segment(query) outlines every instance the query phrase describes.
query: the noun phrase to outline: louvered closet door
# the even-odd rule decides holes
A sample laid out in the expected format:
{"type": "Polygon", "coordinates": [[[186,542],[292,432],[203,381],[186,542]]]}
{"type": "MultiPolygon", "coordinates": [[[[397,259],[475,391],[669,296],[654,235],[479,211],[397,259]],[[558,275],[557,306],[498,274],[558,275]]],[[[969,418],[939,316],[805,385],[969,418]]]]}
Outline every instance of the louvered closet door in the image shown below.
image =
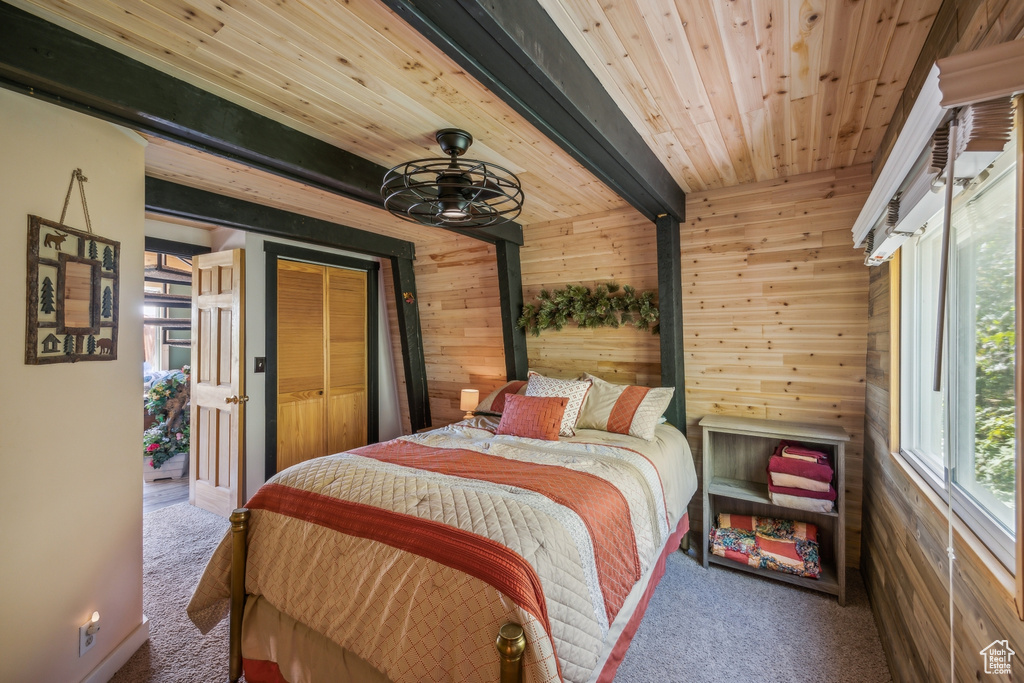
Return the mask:
{"type": "Polygon", "coordinates": [[[277,293],[278,331],[278,382],[277,471],[301,461],[367,444],[367,272],[278,259],[277,293]]]}
{"type": "Polygon", "coordinates": [[[367,300],[367,272],[327,267],[327,298],[329,347],[327,425],[328,453],[337,453],[367,444],[367,300]]]}
{"type": "Polygon", "coordinates": [[[277,286],[278,342],[277,355],[278,381],[277,470],[282,470],[294,464],[326,454],[325,422],[326,390],[325,373],[324,270],[322,266],[278,260],[277,286]]]}

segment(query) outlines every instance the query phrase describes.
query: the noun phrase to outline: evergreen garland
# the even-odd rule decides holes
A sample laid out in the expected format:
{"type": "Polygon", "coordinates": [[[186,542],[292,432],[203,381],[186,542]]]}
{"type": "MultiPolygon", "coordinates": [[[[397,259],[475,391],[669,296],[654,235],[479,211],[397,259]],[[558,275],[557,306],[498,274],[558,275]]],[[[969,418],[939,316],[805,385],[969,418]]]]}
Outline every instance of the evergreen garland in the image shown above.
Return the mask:
{"type": "Polygon", "coordinates": [[[654,335],[659,333],[659,311],[654,301],[655,293],[649,290],[638,294],[634,288],[628,285],[621,287],[614,283],[600,284],[593,290],[582,285],[568,285],[563,289],[550,291],[542,289],[535,303],[526,304],[516,326],[538,337],[542,329],[561,330],[570,319],[582,328],[612,327],[616,328],[622,325],[631,325],[639,330],[650,330],[654,335]]]}

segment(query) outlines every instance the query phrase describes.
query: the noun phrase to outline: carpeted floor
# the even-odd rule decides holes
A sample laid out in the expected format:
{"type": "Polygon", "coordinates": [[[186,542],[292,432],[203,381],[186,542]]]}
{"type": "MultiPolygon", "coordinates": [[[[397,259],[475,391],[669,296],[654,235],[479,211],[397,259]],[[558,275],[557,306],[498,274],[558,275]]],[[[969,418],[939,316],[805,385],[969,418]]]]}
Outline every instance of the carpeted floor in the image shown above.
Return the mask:
{"type": "Polygon", "coordinates": [[[184,502],[156,510],[143,515],[144,546],[143,610],[150,621],[150,640],[138,650],[112,679],[112,683],[210,683],[227,680],[228,629],[226,620],[205,636],[187,619],[185,609],[207,561],[229,526],[227,520],[184,502]]]}
{"type": "Polygon", "coordinates": [[[706,570],[691,556],[678,552],[669,557],[666,570],[616,677],[616,683],[647,683],[655,681],[698,683],[751,680],[767,683],[829,682],[871,683],[891,681],[869,602],[859,572],[847,570],[847,605],[841,608],[833,597],[713,565],[706,570]]]}
{"type": "MultiPolygon", "coordinates": [[[[817,681],[871,683],[891,680],[863,585],[858,572],[849,572],[847,606],[841,609],[834,598],[715,566],[705,571],[692,557],[678,552],[669,557],[668,566],[616,678],[616,683],[687,682],[720,682],[746,679],[792,683],[817,681]]],[[[152,512],[144,516],[144,611],[150,619],[151,638],[111,680],[115,683],[206,683],[226,679],[227,643],[226,620],[207,636],[202,636],[183,612],[207,559],[227,528],[228,521],[184,503],[152,512]]]]}

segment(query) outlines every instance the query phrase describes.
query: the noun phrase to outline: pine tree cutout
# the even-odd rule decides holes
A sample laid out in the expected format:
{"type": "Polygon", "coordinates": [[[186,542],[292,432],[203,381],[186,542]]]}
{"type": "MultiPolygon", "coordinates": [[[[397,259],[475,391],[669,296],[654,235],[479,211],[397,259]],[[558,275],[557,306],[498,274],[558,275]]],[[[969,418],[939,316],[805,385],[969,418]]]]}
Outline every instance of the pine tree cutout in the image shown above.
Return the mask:
{"type": "Polygon", "coordinates": [[[104,291],[102,296],[101,315],[104,318],[109,318],[112,314],[112,293],[109,286],[104,288],[104,291]]]}
{"type": "Polygon", "coordinates": [[[89,258],[94,260],[98,259],[98,249],[97,244],[94,240],[90,241],[88,251],[89,258]]]}
{"type": "Polygon", "coordinates": [[[74,349],[75,335],[69,334],[65,336],[63,342],[63,353],[66,355],[73,355],[74,349]]]}
{"type": "Polygon", "coordinates": [[[113,271],[115,267],[113,256],[113,252],[110,246],[105,246],[103,252],[103,262],[102,260],[103,269],[109,271],[113,271]]]}
{"type": "Polygon", "coordinates": [[[92,356],[96,350],[96,340],[93,334],[88,336],[87,343],[87,353],[92,356]]]}
{"type": "Polygon", "coordinates": [[[45,277],[42,284],[41,291],[41,311],[46,314],[53,313],[55,309],[54,304],[54,287],[50,277],[45,277]]]}

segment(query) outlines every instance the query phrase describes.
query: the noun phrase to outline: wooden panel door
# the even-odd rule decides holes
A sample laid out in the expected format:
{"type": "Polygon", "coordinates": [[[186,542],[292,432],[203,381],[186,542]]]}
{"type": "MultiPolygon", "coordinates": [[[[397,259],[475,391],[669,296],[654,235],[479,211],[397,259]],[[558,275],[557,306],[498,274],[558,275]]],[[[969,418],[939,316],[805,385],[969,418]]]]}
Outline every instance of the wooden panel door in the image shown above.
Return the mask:
{"type": "Polygon", "coordinates": [[[336,453],[367,444],[367,271],[327,267],[328,372],[327,439],[327,453],[336,453]]]}
{"type": "Polygon", "coordinates": [[[326,383],[325,372],[324,270],[322,266],[278,259],[277,289],[278,341],[277,352],[278,380],[277,471],[282,470],[292,465],[327,453],[325,430],[326,383]]]}
{"type": "Polygon", "coordinates": [[[244,417],[247,398],[244,391],[244,251],[236,250],[197,255],[193,261],[192,292],[193,301],[192,320],[191,452],[189,491],[189,503],[226,517],[243,504],[244,448],[244,417]]]}

